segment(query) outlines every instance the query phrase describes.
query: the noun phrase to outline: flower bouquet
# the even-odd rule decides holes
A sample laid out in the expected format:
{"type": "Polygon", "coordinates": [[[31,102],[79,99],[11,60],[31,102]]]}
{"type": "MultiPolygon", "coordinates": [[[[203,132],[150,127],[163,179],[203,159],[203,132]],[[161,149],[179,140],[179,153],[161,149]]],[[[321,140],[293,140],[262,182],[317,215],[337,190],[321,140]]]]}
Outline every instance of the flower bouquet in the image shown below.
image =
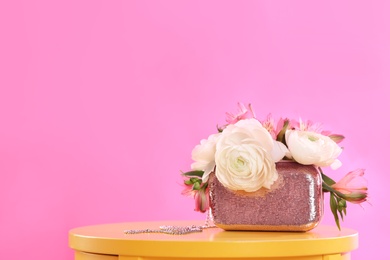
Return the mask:
{"type": "Polygon", "coordinates": [[[367,200],[367,187],[363,169],[351,171],[338,182],[325,175],[321,168],[328,167],[335,170],[342,165],[338,158],[343,149],[338,145],[345,136],[321,130],[321,125],[308,121],[284,119],[274,120],[270,115],[264,120],[257,119],[251,105],[239,104],[238,114],[227,113],[227,124],[218,128],[218,132],[203,140],[193,149],[191,171],[183,173],[185,189],[182,193],[195,197],[195,211],[205,212],[210,209],[215,225],[227,230],[262,230],[285,231],[306,231],[312,229],[320,222],[323,213],[323,193],[330,193],[330,207],[337,225],[340,230],[340,221],[346,214],[347,202],[359,204],[367,200]]]}

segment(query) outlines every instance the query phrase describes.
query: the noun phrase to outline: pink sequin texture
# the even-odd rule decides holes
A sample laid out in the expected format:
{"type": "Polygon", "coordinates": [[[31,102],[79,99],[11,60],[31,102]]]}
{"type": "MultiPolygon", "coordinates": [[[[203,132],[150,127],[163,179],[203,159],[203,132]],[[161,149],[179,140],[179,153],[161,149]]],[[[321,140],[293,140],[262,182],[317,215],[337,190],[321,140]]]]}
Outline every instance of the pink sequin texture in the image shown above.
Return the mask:
{"type": "Polygon", "coordinates": [[[214,222],[217,226],[226,230],[253,230],[276,231],[307,231],[313,228],[320,222],[323,212],[323,204],[322,181],[319,171],[313,166],[302,165],[294,162],[278,162],[276,166],[279,176],[277,181],[273,184],[269,190],[264,188],[252,193],[241,191],[233,191],[225,188],[218,180],[213,173],[210,177],[210,194],[212,214],[214,222]]]}

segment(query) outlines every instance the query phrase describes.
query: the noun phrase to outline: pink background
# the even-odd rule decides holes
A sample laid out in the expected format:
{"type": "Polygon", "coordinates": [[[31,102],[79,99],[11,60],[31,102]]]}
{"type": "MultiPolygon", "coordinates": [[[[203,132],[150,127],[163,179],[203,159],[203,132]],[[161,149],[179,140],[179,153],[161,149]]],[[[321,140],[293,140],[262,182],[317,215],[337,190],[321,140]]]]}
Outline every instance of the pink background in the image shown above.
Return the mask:
{"type": "MultiPolygon", "coordinates": [[[[192,149],[200,140],[215,132],[217,124],[224,124],[226,111],[234,112],[238,101],[251,102],[258,116],[264,118],[270,111],[276,116],[310,119],[324,123],[325,128],[346,135],[342,157],[343,167],[335,172],[326,171],[336,179],[353,169],[364,167],[369,181],[371,206],[349,205],[348,215],[342,226],[357,229],[360,234],[360,248],[353,253],[353,259],[390,259],[388,248],[389,220],[388,183],[390,179],[388,170],[390,81],[390,5],[388,1],[178,1],[0,1],[0,221],[0,259],[72,259],[73,253],[67,244],[68,229],[80,226],[113,222],[160,220],[203,219],[203,215],[193,211],[193,200],[181,196],[180,171],[190,170],[192,149]]],[[[333,224],[331,213],[327,205],[323,224],[333,224]]]]}

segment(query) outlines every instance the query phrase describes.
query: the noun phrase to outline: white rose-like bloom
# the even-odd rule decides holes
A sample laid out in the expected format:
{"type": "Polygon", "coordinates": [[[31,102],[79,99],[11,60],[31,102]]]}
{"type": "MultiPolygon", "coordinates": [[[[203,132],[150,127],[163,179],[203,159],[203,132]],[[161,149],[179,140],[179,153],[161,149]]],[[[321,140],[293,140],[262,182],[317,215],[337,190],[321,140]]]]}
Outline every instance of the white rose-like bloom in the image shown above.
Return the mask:
{"type": "Polygon", "coordinates": [[[191,166],[191,170],[199,170],[204,172],[202,179],[203,182],[206,182],[210,173],[214,170],[215,162],[216,142],[221,134],[219,133],[217,134],[213,134],[209,136],[207,140],[205,139],[201,140],[200,144],[195,147],[192,152],[192,158],[195,162],[191,166]]]}
{"type": "Polygon", "coordinates": [[[306,165],[314,165],[322,167],[330,166],[335,169],[341,166],[341,162],[336,158],[341,154],[342,150],[331,138],[315,132],[307,131],[291,130],[287,130],[285,135],[288,148],[294,160],[301,164],[306,165]]]}
{"type": "Polygon", "coordinates": [[[274,148],[274,142],[269,132],[262,126],[260,122],[255,119],[241,120],[235,124],[227,126],[222,133],[216,145],[215,164],[216,162],[216,176],[223,186],[232,190],[243,190],[249,192],[254,192],[264,187],[269,189],[274,182],[278,178],[278,174],[276,170],[275,161],[272,156],[274,148]]]}

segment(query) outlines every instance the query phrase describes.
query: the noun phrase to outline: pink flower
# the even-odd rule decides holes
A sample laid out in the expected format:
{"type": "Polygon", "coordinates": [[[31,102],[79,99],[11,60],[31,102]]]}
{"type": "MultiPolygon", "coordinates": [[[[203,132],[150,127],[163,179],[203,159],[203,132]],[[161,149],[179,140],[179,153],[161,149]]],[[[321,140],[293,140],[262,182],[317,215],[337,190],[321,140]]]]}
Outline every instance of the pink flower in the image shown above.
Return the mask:
{"type": "Polygon", "coordinates": [[[210,206],[209,199],[209,189],[207,188],[205,189],[201,188],[201,189],[195,192],[195,197],[194,195],[195,203],[195,211],[199,211],[203,213],[207,211],[208,210],[210,206]]]}
{"type": "Polygon", "coordinates": [[[285,118],[286,119],[280,118],[276,126],[275,130],[276,136],[280,133],[283,128],[285,123],[288,123],[287,129],[285,130],[291,129],[291,125],[290,124],[289,119],[285,118]]]}
{"type": "Polygon", "coordinates": [[[325,130],[322,130],[322,124],[318,123],[314,123],[310,120],[304,121],[300,118],[299,121],[293,120],[292,119],[290,123],[291,129],[304,131],[308,131],[318,133],[327,136],[331,139],[336,143],[339,143],[344,140],[344,136],[342,135],[337,134],[333,134],[329,131],[325,130]]]}
{"type": "Polygon", "coordinates": [[[194,185],[191,183],[190,185],[190,179],[187,179],[184,183],[184,188],[182,192],[182,195],[193,197],[195,201],[195,206],[194,210],[197,211],[204,213],[205,212],[209,209],[209,204],[210,206],[209,199],[209,190],[206,185],[204,185],[198,189],[194,189],[194,185]]]}
{"type": "Polygon", "coordinates": [[[322,133],[322,125],[319,123],[315,123],[310,120],[304,121],[301,119],[298,120],[300,121],[292,120],[290,122],[291,128],[295,130],[308,131],[319,133],[322,133]]]}
{"type": "Polygon", "coordinates": [[[333,140],[334,142],[339,143],[345,138],[343,135],[337,134],[333,134],[329,131],[325,130],[322,130],[322,124],[318,123],[315,123],[310,120],[304,121],[300,118],[299,121],[293,120],[291,120],[290,125],[292,129],[297,130],[305,131],[309,131],[322,134],[322,135],[327,136],[333,140]]]}
{"type": "Polygon", "coordinates": [[[255,118],[255,115],[252,109],[251,103],[246,106],[243,104],[239,102],[238,104],[239,112],[236,114],[231,113],[227,112],[226,115],[226,120],[228,124],[234,124],[243,119],[248,119],[255,118]]]}
{"type": "Polygon", "coordinates": [[[184,184],[184,188],[181,193],[182,195],[191,197],[194,196],[194,192],[195,193],[192,187],[192,185],[184,184]]]}
{"type": "Polygon", "coordinates": [[[357,170],[350,172],[345,176],[338,182],[332,185],[333,189],[343,194],[346,200],[352,203],[359,204],[367,200],[367,181],[363,177],[364,173],[364,169],[357,169],[357,170]]]}
{"type": "Polygon", "coordinates": [[[275,122],[271,114],[268,114],[267,118],[265,120],[261,121],[262,126],[269,132],[274,140],[276,140],[277,135],[281,128],[280,128],[278,132],[277,128],[275,126],[275,122]]]}

